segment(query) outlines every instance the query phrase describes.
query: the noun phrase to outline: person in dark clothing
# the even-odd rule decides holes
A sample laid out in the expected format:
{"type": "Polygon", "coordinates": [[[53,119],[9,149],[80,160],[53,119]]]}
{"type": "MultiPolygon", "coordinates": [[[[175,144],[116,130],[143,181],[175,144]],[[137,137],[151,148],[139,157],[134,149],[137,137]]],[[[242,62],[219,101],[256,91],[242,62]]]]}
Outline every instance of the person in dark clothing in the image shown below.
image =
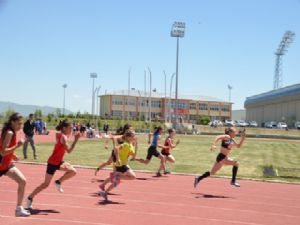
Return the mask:
{"type": "Polygon", "coordinates": [[[109,127],[109,126],[107,122],[106,122],[103,127],[103,129],[106,135],[107,133],[108,135],[109,127]]]}
{"type": "Polygon", "coordinates": [[[23,131],[25,135],[25,141],[23,147],[23,153],[24,159],[27,159],[27,151],[28,143],[30,143],[31,147],[32,147],[34,159],[36,159],[37,158],[35,145],[34,140],[34,131],[36,128],[35,124],[33,120],[33,114],[30,114],[28,119],[24,124],[23,131]]]}

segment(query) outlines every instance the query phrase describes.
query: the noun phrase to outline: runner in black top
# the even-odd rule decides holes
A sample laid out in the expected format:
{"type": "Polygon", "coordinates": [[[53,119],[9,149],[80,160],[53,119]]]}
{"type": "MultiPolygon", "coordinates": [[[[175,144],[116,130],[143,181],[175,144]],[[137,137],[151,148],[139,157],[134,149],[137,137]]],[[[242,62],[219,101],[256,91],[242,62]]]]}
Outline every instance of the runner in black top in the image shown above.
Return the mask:
{"type": "Polygon", "coordinates": [[[231,127],[225,129],[225,135],[221,135],[217,136],[215,140],[213,145],[211,146],[211,150],[214,150],[216,147],[216,143],[220,140],[222,141],[221,146],[221,150],[216,159],[216,161],[211,171],[206,172],[200,176],[195,177],[194,183],[194,187],[196,187],[199,182],[203,179],[210,176],[215,174],[217,171],[221,169],[223,165],[232,165],[233,167],[232,172],[232,176],[231,185],[233,185],[237,187],[241,187],[240,186],[236,181],[236,177],[239,165],[238,161],[233,160],[227,157],[233,147],[235,147],[240,148],[242,145],[245,139],[245,131],[244,129],[241,133],[241,138],[239,143],[235,142],[234,138],[236,135],[236,129],[231,127]]]}

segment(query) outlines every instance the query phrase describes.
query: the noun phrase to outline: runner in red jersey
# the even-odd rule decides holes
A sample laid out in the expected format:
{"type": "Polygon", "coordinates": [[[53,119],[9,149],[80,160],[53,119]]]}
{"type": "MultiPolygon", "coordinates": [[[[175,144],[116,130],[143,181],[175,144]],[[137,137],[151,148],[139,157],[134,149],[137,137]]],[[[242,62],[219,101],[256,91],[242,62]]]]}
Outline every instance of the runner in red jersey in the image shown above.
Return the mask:
{"type": "Polygon", "coordinates": [[[20,160],[15,154],[15,150],[19,147],[23,145],[24,141],[23,140],[17,141],[16,133],[21,129],[23,122],[23,117],[19,113],[15,113],[10,116],[8,121],[4,125],[1,133],[0,146],[0,177],[4,175],[9,177],[18,183],[17,204],[16,210],[15,212],[15,216],[20,217],[30,216],[30,213],[22,207],[22,203],[24,196],[25,189],[26,183],[26,179],[22,172],[13,164],[13,160],[20,160]]]}
{"type": "MultiPolygon", "coordinates": [[[[169,134],[165,140],[164,146],[166,147],[162,148],[161,153],[164,157],[165,155],[165,165],[167,162],[174,163],[175,163],[175,159],[173,155],[171,153],[172,149],[176,147],[180,142],[178,139],[176,143],[174,143],[175,133],[176,135],[175,129],[172,129],[172,128],[168,130],[168,134],[169,134]]],[[[164,174],[168,174],[172,173],[170,171],[166,169],[164,172],[164,174]]]]}
{"type": "Polygon", "coordinates": [[[55,181],[55,185],[59,192],[63,193],[63,189],[61,183],[72,177],[76,175],[76,170],[72,165],[68,163],[63,161],[64,156],[65,152],[70,153],[73,151],[77,142],[80,137],[80,133],[75,133],[75,138],[71,146],[67,143],[68,137],[72,132],[73,127],[71,123],[66,120],[64,120],[56,127],[57,131],[61,131],[56,134],[56,143],[52,155],[49,157],[48,162],[45,179],[43,183],[34,190],[27,198],[27,208],[32,210],[32,205],[33,199],[37,194],[48,187],[54,175],[57,170],[65,171],[65,174],[59,179],[55,181]]]}

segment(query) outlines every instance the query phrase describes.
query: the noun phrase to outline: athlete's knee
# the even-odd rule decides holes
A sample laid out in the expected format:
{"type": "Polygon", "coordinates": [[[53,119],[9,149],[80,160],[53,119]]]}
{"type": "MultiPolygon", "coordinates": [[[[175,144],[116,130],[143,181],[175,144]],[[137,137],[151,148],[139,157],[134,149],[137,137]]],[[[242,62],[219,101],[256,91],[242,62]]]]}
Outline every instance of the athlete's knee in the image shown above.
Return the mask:
{"type": "Polygon", "coordinates": [[[27,182],[26,179],[27,178],[21,178],[18,182],[19,185],[25,187],[27,182]]]}
{"type": "Polygon", "coordinates": [[[45,189],[49,186],[49,182],[45,182],[41,184],[40,187],[44,189],[45,189]]]}
{"type": "Polygon", "coordinates": [[[74,176],[77,174],[77,170],[74,168],[72,168],[68,171],[74,176]]]}
{"type": "Polygon", "coordinates": [[[235,162],[234,166],[236,167],[240,167],[238,166],[240,165],[238,161],[235,161],[235,162]]]}

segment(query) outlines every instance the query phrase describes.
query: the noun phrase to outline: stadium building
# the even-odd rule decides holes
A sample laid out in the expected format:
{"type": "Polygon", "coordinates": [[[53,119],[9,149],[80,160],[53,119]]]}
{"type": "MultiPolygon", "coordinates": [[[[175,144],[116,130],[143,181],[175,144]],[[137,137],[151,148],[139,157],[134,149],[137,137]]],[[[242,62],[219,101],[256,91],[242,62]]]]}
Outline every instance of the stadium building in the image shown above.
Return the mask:
{"type": "MultiPolygon", "coordinates": [[[[100,113],[101,117],[110,117],[128,119],[126,118],[135,119],[148,119],[151,112],[151,120],[169,120],[170,118],[174,119],[175,100],[174,96],[165,98],[165,95],[154,92],[152,93],[150,98],[149,94],[138,90],[131,90],[129,94],[127,90],[125,91],[116,91],[112,93],[99,96],[100,100],[100,113]],[[149,106],[151,101],[151,107],[149,106]]],[[[199,116],[209,116],[212,120],[216,119],[224,121],[226,119],[231,118],[232,112],[232,103],[211,97],[199,96],[178,96],[178,114],[180,119],[184,122],[189,122],[193,123],[197,120],[199,116]]]]}
{"type": "Polygon", "coordinates": [[[300,84],[296,84],[264,93],[246,98],[244,105],[246,109],[246,119],[252,121],[252,120],[257,121],[258,124],[262,126],[266,122],[274,121],[275,122],[285,122],[290,126],[288,127],[293,127],[295,122],[300,120],[300,84]]]}

